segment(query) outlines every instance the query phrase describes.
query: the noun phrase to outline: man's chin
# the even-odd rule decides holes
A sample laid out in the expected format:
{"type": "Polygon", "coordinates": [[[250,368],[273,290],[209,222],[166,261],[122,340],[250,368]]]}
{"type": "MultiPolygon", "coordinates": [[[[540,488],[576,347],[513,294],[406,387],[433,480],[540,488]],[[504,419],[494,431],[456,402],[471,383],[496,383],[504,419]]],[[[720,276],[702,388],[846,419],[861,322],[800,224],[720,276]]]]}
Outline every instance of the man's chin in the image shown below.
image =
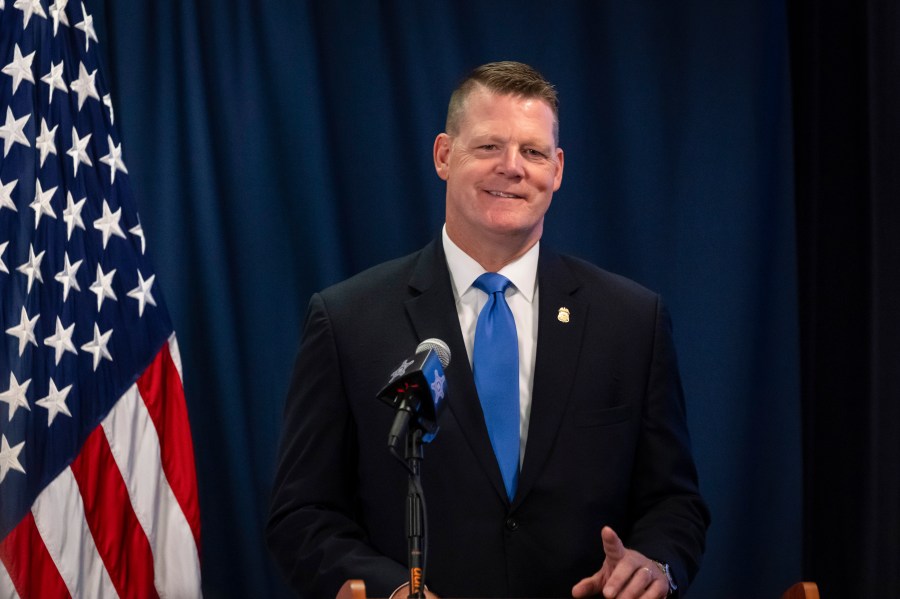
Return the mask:
{"type": "Polygon", "coordinates": [[[486,227],[488,233],[498,235],[517,237],[535,235],[539,236],[542,229],[543,218],[536,222],[532,214],[523,214],[524,210],[501,210],[492,212],[486,227]]]}
{"type": "Polygon", "coordinates": [[[515,247],[530,246],[540,239],[542,232],[542,226],[531,223],[525,224],[513,221],[514,222],[498,222],[492,223],[484,232],[485,237],[492,239],[497,243],[505,243],[515,247]]]}

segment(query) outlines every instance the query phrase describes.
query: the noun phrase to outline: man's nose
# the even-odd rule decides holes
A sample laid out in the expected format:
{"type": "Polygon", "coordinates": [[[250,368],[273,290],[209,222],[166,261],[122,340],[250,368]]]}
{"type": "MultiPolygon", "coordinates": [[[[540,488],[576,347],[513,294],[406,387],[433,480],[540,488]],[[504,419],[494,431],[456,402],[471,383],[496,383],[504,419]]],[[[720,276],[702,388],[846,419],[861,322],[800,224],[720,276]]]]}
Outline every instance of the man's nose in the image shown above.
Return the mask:
{"type": "Polygon", "coordinates": [[[517,147],[509,147],[504,152],[501,158],[499,169],[501,173],[509,177],[524,177],[524,170],[523,159],[517,147]]]}

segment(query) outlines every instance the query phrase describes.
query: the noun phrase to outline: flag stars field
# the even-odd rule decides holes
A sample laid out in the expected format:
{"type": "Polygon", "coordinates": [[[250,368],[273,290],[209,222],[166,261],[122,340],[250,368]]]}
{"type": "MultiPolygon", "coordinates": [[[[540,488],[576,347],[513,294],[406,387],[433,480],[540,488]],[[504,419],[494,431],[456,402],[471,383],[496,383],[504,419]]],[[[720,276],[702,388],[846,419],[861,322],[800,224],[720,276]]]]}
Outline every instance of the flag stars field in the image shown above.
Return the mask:
{"type": "Polygon", "coordinates": [[[151,275],[146,281],[138,270],[138,286],[127,293],[128,297],[138,300],[139,309],[139,316],[143,316],[144,309],[146,304],[156,306],[156,303],[151,293],[151,289],[156,275],[151,275]]]}
{"type": "Polygon", "coordinates": [[[0,435],[0,483],[2,483],[7,474],[12,469],[25,474],[25,471],[18,459],[19,454],[24,446],[24,441],[14,446],[10,446],[5,435],[0,435]]]}
{"type": "Polygon", "coordinates": [[[117,145],[114,142],[111,136],[107,136],[109,150],[108,154],[100,158],[100,162],[109,165],[111,172],[111,184],[115,184],[115,176],[117,170],[127,174],[128,172],[121,158],[122,151],[121,144],[117,145]]]}
{"type": "Polygon", "coordinates": [[[0,402],[5,402],[8,406],[8,416],[7,420],[11,421],[17,410],[20,407],[30,411],[30,407],[26,395],[27,390],[31,383],[31,379],[26,380],[20,384],[17,379],[14,373],[9,372],[9,385],[6,391],[0,392],[0,402]]]}
{"type": "Polygon", "coordinates": [[[95,78],[97,73],[96,69],[89,74],[83,62],[79,64],[79,75],[78,79],[70,83],[70,89],[78,95],[78,109],[81,110],[88,97],[99,100],[100,98],[96,89],[95,78]]]}
{"type": "Polygon", "coordinates": [[[34,77],[32,71],[32,63],[35,56],[36,52],[32,52],[26,56],[23,56],[17,43],[14,47],[14,57],[12,61],[2,68],[2,72],[12,77],[13,85],[12,83],[13,94],[16,93],[20,84],[23,80],[34,84],[34,77]]]}
{"type": "Polygon", "coordinates": [[[53,21],[53,29],[54,37],[57,35],[60,23],[66,26],[69,26],[68,17],[65,10],[68,0],[56,0],[49,8],[50,15],[53,21]]]}
{"type": "Polygon", "coordinates": [[[64,64],[61,60],[59,63],[55,64],[51,63],[50,71],[40,79],[41,81],[49,85],[49,101],[52,105],[54,90],[59,90],[65,93],[68,93],[68,89],[62,76],[64,64]]]}
{"type": "Polygon", "coordinates": [[[94,227],[102,233],[102,241],[103,247],[105,250],[110,237],[114,235],[123,239],[127,239],[120,225],[121,215],[121,207],[114,212],[110,210],[107,200],[103,200],[102,217],[94,221],[94,227]]]}
{"type": "Polygon", "coordinates": [[[93,17],[87,13],[84,3],[82,1],[81,5],[82,17],[83,17],[82,21],[75,25],[75,28],[85,33],[85,52],[89,52],[89,45],[90,41],[99,42],[93,24],[93,17]]]}
{"type": "Polygon", "coordinates": [[[63,301],[65,302],[68,298],[69,291],[72,289],[79,291],[81,290],[76,278],[77,272],[84,260],[78,260],[72,265],[66,252],[64,255],[64,265],[63,270],[56,274],[54,278],[63,285],[63,301]]]}
{"type": "Polygon", "coordinates": [[[36,15],[45,19],[47,18],[42,6],[40,0],[15,0],[14,8],[21,10],[23,13],[23,30],[27,28],[33,15],[36,15]]]}
{"type": "Polygon", "coordinates": [[[65,352],[69,352],[73,354],[78,354],[72,340],[75,324],[73,323],[67,328],[63,326],[59,317],[57,315],[56,322],[56,330],[54,334],[44,340],[44,344],[55,349],[55,364],[58,365],[65,352]]]}
{"type": "Polygon", "coordinates": [[[97,297],[97,313],[101,310],[104,299],[110,299],[117,302],[117,298],[112,286],[112,281],[117,269],[113,269],[107,273],[104,273],[102,267],[98,263],[96,273],[96,278],[89,288],[89,290],[95,293],[97,297]]]}
{"type": "Polygon", "coordinates": [[[15,117],[11,108],[7,106],[6,116],[6,120],[3,126],[0,126],[0,136],[4,141],[4,158],[8,155],[14,144],[18,143],[30,148],[30,143],[24,132],[24,127],[31,117],[30,113],[18,118],[15,117]]]}
{"type": "Polygon", "coordinates": [[[20,358],[29,343],[37,346],[37,342],[33,331],[35,327],[36,323],[40,316],[39,314],[29,318],[25,307],[21,307],[21,316],[19,324],[6,329],[6,333],[18,339],[18,353],[20,358]]]}
{"type": "Polygon", "coordinates": [[[41,263],[46,252],[42,251],[35,255],[33,246],[29,246],[29,256],[28,260],[16,269],[27,277],[27,290],[30,294],[34,280],[43,283],[41,271],[41,263]]]}
{"type": "Polygon", "coordinates": [[[73,159],[73,175],[77,177],[79,164],[84,164],[88,166],[94,166],[86,150],[93,134],[89,133],[83,137],[79,137],[78,133],[74,125],[72,128],[72,144],[69,150],[65,153],[73,159]]]}
{"type": "Polygon", "coordinates": [[[140,239],[141,249],[142,256],[146,251],[146,239],[142,227],[140,223],[137,224],[128,231],[140,239]]]}
{"type": "Polygon", "coordinates": [[[56,186],[45,191],[42,188],[40,180],[36,180],[35,200],[29,205],[35,212],[35,230],[39,226],[42,215],[45,215],[54,219],[57,218],[56,214],[51,205],[51,201],[58,187],[56,186]]]}
{"type": "Polygon", "coordinates": [[[67,194],[67,205],[63,213],[63,217],[67,227],[67,241],[71,239],[72,232],[77,227],[85,231],[85,225],[81,216],[81,213],[87,198],[83,198],[77,202],[74,201],[70,190],[67,194]]]}
{"type": "Polygon", "coordinates": [[[93,355],[93,368],[95,372],[100,363],[101,359],[105,359],[111,361],[113,360],[112,356],[107,348],[113,330],[111,329],[105,332],[101,333],[98,325],[94,323],[94,335],[93,339],[81,347],[82,350],[93,355]]]}
{"type": "Polygon", "coordinates": [[[60,413],[70,417],[72,416],[66,403],[66,400],[73,386],[71,384],[59,390],[51,377],[49,385],[49,390],[48,395],[36,401],[35,404],[47,410],[48,427],[52,425],[55,418],[60,413]]]}
{"type": "Polygon", "coordinates": [[[114,124],[114,114],[111,96],[110,94],[105,94],[102,99],[103,105],[107,107],[109,112],[110,120],[110,124],[114,124]]]}
{"type": "MultiPolygon", "coordinates": [[[[46,159],[50,154],[57,155],[55,142],[56,132],[59,126],[54,126],[51,130],[48,126],[45,118],[41,118],[41,134],[36,138],[35,143],[40,152],[40,165],[42,168],[46,159]]],[[[52,100],[52,93],[51,95],[51,102],[52,100]]]]}
{"type": "Polygon", "coordinates": [[[3,208],[7,208],[17,213],[17,209],[12,199],[12,192],[19,180],[15,179],[7,183],[3,183],[2,177],[0,177],[0,212],[3,208]]]}

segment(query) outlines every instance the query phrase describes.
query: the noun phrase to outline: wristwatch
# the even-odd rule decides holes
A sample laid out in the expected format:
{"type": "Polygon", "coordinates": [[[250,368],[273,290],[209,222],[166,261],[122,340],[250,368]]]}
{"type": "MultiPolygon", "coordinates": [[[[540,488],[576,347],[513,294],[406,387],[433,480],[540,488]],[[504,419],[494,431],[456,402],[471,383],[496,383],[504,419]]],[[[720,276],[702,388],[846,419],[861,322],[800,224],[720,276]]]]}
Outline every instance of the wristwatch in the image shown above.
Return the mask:
{"type": "Polygon", "coordinates": [[[669,590],[667,596],[671,596],[678,588],[670,572],[669,564],[653,560],[657,567],[662,571],[666,578],[669,586],[669,590]]]}

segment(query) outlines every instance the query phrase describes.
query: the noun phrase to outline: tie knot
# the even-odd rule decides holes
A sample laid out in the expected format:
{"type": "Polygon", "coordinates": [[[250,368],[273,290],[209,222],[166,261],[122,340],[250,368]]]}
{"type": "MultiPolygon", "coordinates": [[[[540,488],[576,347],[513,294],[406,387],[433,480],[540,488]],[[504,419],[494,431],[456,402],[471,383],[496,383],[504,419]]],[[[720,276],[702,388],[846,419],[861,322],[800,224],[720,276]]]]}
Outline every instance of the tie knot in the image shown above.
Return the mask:
{"type": "Polygon", "coordinates": [[[481,275],[474,281],[472,285],[490,295],[497,292],[505,292],[506,288],[511,284],[511,281],[502,275],[490,272],[486,272],[481,275]]]}

